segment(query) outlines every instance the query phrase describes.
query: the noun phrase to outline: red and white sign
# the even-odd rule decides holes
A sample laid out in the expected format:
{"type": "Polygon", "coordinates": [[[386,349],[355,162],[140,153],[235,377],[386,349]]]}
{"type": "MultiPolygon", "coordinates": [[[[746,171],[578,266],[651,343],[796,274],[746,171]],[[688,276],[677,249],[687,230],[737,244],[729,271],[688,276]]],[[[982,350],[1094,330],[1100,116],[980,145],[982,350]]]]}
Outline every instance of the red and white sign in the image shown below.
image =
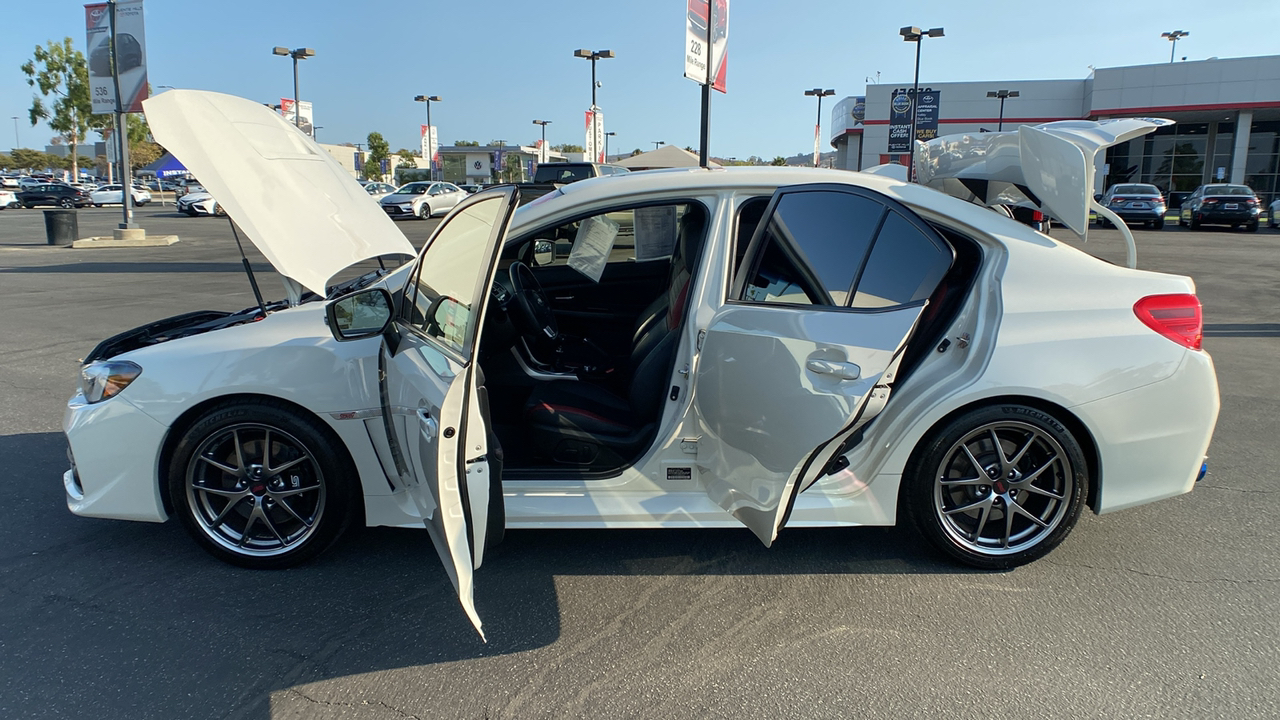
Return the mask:
{"type": "Polygon", "coordinates": [[[424,125],[420,125],[421,138],[420,140],[422,157],[430,159],[430,169],[435,170],[439,162],[437,132],[437,128],[433,126],[424,125]]]}
{"type": "Polygon", "coordinates": [[[120,94],[119,110],[126,113],[142,112],[142,101],[148,97],[143,5],[143,0],[118,0],[115,4],[115,29],[116,43],[114,64],[112,60],[111,31],[111,15],[109,3],[86,4],[86,58],[88,67],[92,112],[97,115],[117,112],[116,79],[113,75],[113,65],[117,75],[120,94]]]}
{"type": "Polygon", "coordinates": [[[281,98],[280,107],[281,114],[288,123],[295,124],[307,135],[314,138],[314,124],[312,109],[312,103],[308,101],[301,101],[297,103],[300,117],[295,121],[294,100],[289,98],[281,98]]]}
{"type": "Polygon", "coordinates": [[[606,163],[604,150],[605,144],[605,138],[602,112],[594,105],[585,115],[585,127],[586,131],[585,154],[590,162],[606,163]]]}
{"type": "Polygon", "coordinates": [[[688,0],[686,18],[685,59],[685,77],[701,84],[711,83],[712,88],[722,93],[726,92],[726,66],[729,23],[729,0],[688,0]]]}

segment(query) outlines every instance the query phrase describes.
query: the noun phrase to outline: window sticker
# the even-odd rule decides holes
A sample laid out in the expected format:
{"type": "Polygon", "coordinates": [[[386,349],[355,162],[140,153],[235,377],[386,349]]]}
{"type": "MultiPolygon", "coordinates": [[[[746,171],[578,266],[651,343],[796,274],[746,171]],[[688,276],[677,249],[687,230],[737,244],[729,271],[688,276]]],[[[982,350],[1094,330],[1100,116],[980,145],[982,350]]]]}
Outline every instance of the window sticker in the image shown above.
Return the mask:
{"type": "Polygon", "coordinates": [[[594,216],[583,221],[578,230],[567,264],[593,282],[598,283],[610,256],[614,242],[620,230],[620,225],[604,216],[594,216]]]}
{"type": "Polygon", "coordinates": [[[634,209],[634,227],[635,261],[640,262],[662,259],[672,255],[676,241],[677,229],[677,206],[659,206],[634,209]]]}

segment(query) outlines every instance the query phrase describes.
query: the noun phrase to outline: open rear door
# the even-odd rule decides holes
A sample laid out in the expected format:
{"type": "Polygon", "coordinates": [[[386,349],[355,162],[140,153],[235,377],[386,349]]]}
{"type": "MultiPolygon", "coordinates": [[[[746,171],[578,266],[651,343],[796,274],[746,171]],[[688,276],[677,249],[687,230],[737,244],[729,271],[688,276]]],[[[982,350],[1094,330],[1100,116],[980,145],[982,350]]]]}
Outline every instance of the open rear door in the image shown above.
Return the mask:
{"type": "Polygon", "coordinates": [[[519,192],[513,186],[476,195],[459,205],[429,240],[402,295],[398,316],[387,336],[381,359],[384,416],[394,461],[418,509],[465,612],[483,638],[482,625],[473,603],[473,572],[482,564],[491,494],[500,501],[500,466],[490,456],[487,409],[483,400],[483,376],[475,361],[487,300],[503,238],[519,192]]]}
{"type": "Polygon", "coordinates": [[[950,267],[955,253],[935,231],[900,204],[878,194],[847,186],[815,185],[779,189],[749,247],[729,301],[718,312],[702,335],[694,386],[694,408],[700,422],[699,461],[703,486],[710,498],[752,530],[767,547],[774,540],[797,494],[823,473],[851,435],[885,406],[906,344],[931,295],[950,267]]]}

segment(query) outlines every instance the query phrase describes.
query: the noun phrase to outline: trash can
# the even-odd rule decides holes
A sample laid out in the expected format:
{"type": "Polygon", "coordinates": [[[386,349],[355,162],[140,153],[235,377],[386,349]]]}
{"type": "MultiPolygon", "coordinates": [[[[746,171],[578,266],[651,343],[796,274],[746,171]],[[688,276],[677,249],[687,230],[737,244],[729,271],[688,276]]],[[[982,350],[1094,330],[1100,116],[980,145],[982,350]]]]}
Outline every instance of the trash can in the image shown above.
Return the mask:
{"type": "Polygon", "coordinates": [[[79,238],[77,212],[73,209],[53,209],[44,211],[44,215],[47,239],[48,245],[63,246],[70,246],[79,238]]]}

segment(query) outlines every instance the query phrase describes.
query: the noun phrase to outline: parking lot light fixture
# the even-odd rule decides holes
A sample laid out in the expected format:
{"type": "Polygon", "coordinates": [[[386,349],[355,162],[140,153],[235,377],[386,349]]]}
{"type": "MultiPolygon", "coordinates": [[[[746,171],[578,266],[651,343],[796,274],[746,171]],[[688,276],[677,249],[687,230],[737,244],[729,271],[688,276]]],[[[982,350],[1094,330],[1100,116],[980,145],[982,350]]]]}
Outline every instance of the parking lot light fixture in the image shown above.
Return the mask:
{"type": "Polygon", "coordinates": [[[661,146],[666,144],[665,141],[651,141],[653,142],[655,146],[655,150],[659,148],[661,146]]]}
{"type": "Polygon", "coordinates": [[[573,56],[586,59],[591,61],[591,74],[592,108],[596,108],[596,92],[599,85],[596,79],[596,61],[599,59],[611,59],[617,55],[611,50],[606,50],[592,51],[585,49],[579,49],[574,51],[573,56]]]}
{"type": "Polygon", "coordinates": [[[820,151],[819,150],[821,118],[821,106],[823,97],[834,95],[834,89],[829,89],[816,88],[804,91],[804,95],[817,97],[817,122],[815,126],[814,159],[814,168],[819,166],[820,151]]]}
{"type": "MultiPolygon", "coordinates": [[[[432,126],[431,122],[430,109],[431,102],[438,102],[442,100],[441,96],[435,95],[424,95],[416,95],[413,101],[420,102],[424,102],[426,106],[426,123],[429,133],[432,126]]],[[[435,157],[428,158],[429,164],[429,174],[431,179],[435,181],[435,157]]]]}
{"type": "Polygon", "coordinates": [[[1168,32],[1164,32],[1160,35],[1171,42],[1170,64],[1174,62],[1176,46],[1177,40],[1190,34],[1189,31],[1175,30],[1168,32]]]}
{"type": "Polygon", "coordinates": [[[542,120],[535,120],[531,123],[541,126],[541,142],[539,156],[539,162],[546,162],[548,158],[546,142],[546,125],[551,124],[552,121],[542,120]]]}
{"type": "Polygon", "coordinates": [[[294,104],[295,126],[300,128],[300,108],[298,107],[299,93],[298,68],[298,60],[315,56],[315,50],[312,48],[299,48],[291,50],[285,47],[275,46],[272,52],[274,55],[291,57],[293,61],[293,68],[294,90],[293,96],[294,104]]]}
{"type": "Polygon", "coordinates": [[[903,41],[916,43],[915,70],[911,98],[911,115],[909,145],[908,179],[913,182],[915,178],[914,158],[916,139],[916,129],[918,110],[917,101],[921,45],[922,39],[927,36],[936,38],[944,36],[944,29],[939,27],[926,30],[913,26],[899,28],[903,41]]]}
{"type": "Polygon", "coordinates": [[[1015,98],[1020,96],[1020,91],[1011,91],[1004,89],[994,91],[988,91],[986,94],[988,98],[1000,98],[1000,105],[998,125],[998,131],[1002,130],[1004,108],[1005,100],[1009,98],[1015,98]]]}
{"type": "Polygon", "coordinates": [[[615,136],[618,134],[615,132],[604,132],[605,138],[604,142],[605,144],[605,161],[608,162],[608,151],[609,137],[615,136]]]}

